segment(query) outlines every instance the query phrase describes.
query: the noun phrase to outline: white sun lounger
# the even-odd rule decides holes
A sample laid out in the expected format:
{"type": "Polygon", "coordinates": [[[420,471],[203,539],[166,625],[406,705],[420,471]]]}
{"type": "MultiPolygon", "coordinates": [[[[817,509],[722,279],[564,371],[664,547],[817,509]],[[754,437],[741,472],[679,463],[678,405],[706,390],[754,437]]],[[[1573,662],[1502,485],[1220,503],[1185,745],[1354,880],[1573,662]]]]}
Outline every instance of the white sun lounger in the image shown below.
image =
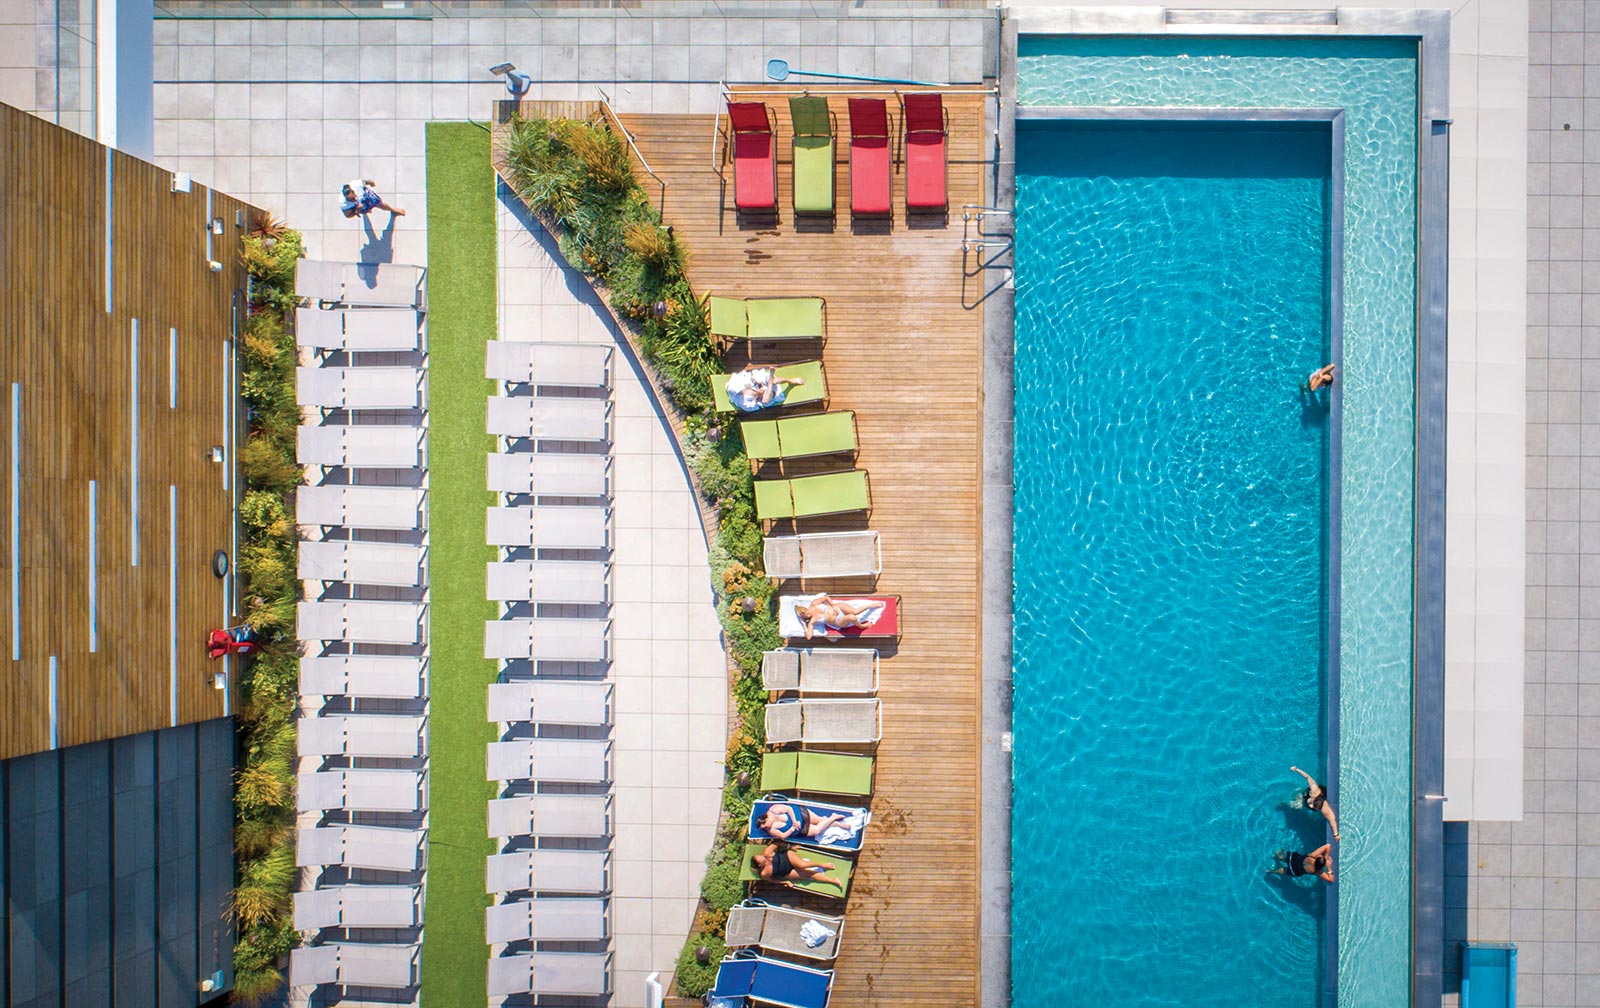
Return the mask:
{"type": "Polygon", "coordinates": [[[423,640],[424,603],[381,601],[327,601],[323,602],[300,602],[297,606],[297,631],[300,641],[340,641],[387,644],[416,644],[423,640]]]}
{"type": "Polygon", "coordinates": [[[608,400],[595,398],[583,399],[536,396],[490,396],[487,403],[487,433],[510,438],[581,442],[603,442],[609,440],[609,424],[610,404],[608,400]]]}
{"type": "Polygon", "coordinates": [[[878,684],[879,654],[875,649],[857,648],[785,648],[764,652],[762,660],[762,684],[768,691],[797,691],[805,693],[867,694],[875,692],[878,684]]]}
{"type": "Polygon", "coordinates": [[[612,347],[600,344],[556,344],[495,340],[488,343],[486,349],[486,375],[489,379],[506,382],[575,388],[608,388],[611,383],[612,347]]]}
{"type": "Polygon", "coordinates": [[[809,578],[880,574],[882,569],[881,545],[878,532],[868,530],[765,537],[763,545],[763,564],[766,574],[773,578],[809,578]]]}
{"type": "Polygon", "coordinates": [[[489,958],[487,977],[487,993],[492,996],[532,993],[541,996],[560,996],[594,998],[610,995],[610,953],[564,952],[549,952],[539,951],[489,958]]]}
{"type": "Polygon", "coordinates": [[[321,772],[303,773],[298,776],[296,793],[299,811],[325,811],[334,810],[414,812],[421,808],[423,779],[422,773],[408,770],[374,769],[339,769],[321,772]]]}
{"type": "Polygon", "coordinates": [[[391,425],[326,426],[300,426],[297,432],[297,459],[302,465],[326,467],[357,468],[418,468],[422,463],[424,429],[420,427],[391,425]]]}
{"type": "Polygon", "coordinates": [[[607,903],[606,899],[542,897],[535,899],[488,906],[486,914],[486,938],[489,945],[520,941],[599,941],[609,937],[607,903]]]}
{"type": "Polygon", "coordinates": [[[485,634],[485,657],[492,659],[532,659],[538,661],[600,662],[608,660],[609,619],[572,619],[540,618],[532,619],[487,620],[485,634]]]}
{"type": "Polygon", "coordinates": [[[353,868],[367,868],[403,872],[415,871],[422,867],[422,847],[426,831],[374,826],[333,825],[325,827],[300,829],[296,846],[297,863],[300,867],[331,865],[353,868]]]}
{"type": "Polygon", "coordinates": [[[299,666],[300,690],[301,695],[342,696],[413,699],[424,696],[424,658],[409,656],[362,655],[336,655],[321,657],[302,657],[299,666]]]}
{"type": "Polygon", "coordinates": [[[542,603],[603,604],[608,602],[608,577],[609,565],[602,561],[567,561],[536,560],[532,561],[495,561],[487,563],[486,582],[488,599],[496,601],[528,601],[542,603]]]}
{"type": "Polygon", "coordinates": [[[560,452],[494,452],[487,455],[487,486],[491,492],[513,494],[533,494],[546,497],[603,497],[609,494],[610,458],[604,454],[560,452]]]}
{"type": "Polygon", "coordinates": [[[516,837],[525,836],[602,838],[612,835],[611,799],[609,795],[547,794],[542,793],[493,799],[488,802],[488,832],[491,837],[516,837]]]}
{"type": "Polygon", "coordinates": [[[315,302],[329,301],[336,302],[343,299],[343,276],[345,264],[319,260],[301,259],[296,261],[295,278],[295,292],[298,297],[307,298],[315,302]]]}
{"type": "Polygon", "coordinates": [[[773,744],[797,742],[816,743],[871,743],[881,739],[881,710],[878,699],[862,699],[784,700],[766,705],[766,741],[773,744]]]}
{"type": "Polygon", "coordinates": [[[487,892],[494,893],[529,891],[592,894],[602,894],[609,890],[609,852],[601,850],[577,850],[533,849],[487,856],[486,876],[487,892]]]}
{"type": "Polygon", "coordinates": [[[315,930],[325,928],[403,928],[414,927],[422,923],[421,891],[419,886],[399,885],[353,884],[314,889],[294,894],[293,923],[296,930],[315,930]]]}
{"type": "Polygon", "coordinates": [[[296,519],[299,524],[334,527],[411,530],[423,528],[424,522],[424,491],[417,489],[392,486],[369,486],[326,485],[296,487],[296,519]]]}
{"type": "Polygon", "coordinates": [[[488,507],[486,521],[488,544],[498,546],[549,549],[609,549],[609,506],[519,506],[515,507],[488,507]]]}
{"type": "Polygon", "coordinates": [[[410,307],[426,311],[426,270],[414,265],[387,263],[341,263],[302,259],[296,263],[295,291],[299,297],[351,306],[386,307],[410,307]]]}
{"type": "Polygon", "coordinates": [[[297,367],[296,372],[297,403],[302,406],[329,409],[359,410],[364,409],[414,409],[423,406],[423,370],[415,367],[297,367]]]}
{"type": "Polygon", "coordinates": [[[835,917],[768,904],[763,900],[752,898],[730,909],[725,932],[725,944],[730,947],[758,946],[769,951],[778,951],[823,961],[834,959],[837,955],[844,924],[844,917],[835,917]],[[817,946],[808,945],[800,935],[801,928],[812,919],[833,933],[817,946]]]}
{"type": "Polygon", "coordinates": [[[426,726],[426,719],[420,716],[385,714],[330,714],[301,718],[297,727],[298,751],[302,757],[316,755],[409,758],[423,755],[426,726]]]}
{"type": "Polygon", "coordinates": [[[360,309],[322,309],[314,308],[297,308],[295,317],[297,346],[320,350],[405,352],[417,350],[421,342],[421,315],[413,309],[378,308],[360,309]]]}
{"type": "Polygon", "coordinates": [[[536,738],[487,743],[486,779],[492,781],[530,780],[545,783],[570,783],[603,784],[611,780],[611,743],[605,740],[558,738],[536,738]]]}
{"type": "Polygon", "coordinates": [[[608,682],[537,681],[516,681],[490,684],[488,688],[488,720],[492,722],[526,722],[589,726],[606,726],[611,720],[613,686],[608,682]]]}
{"type": "Polygon", "coordinates": [[[346,541],[300,541],[298,556],[298,572],[301,579],[395,586],[416,586],[422,584],[424,552],[421,547],[402,544],[346,541]]]}
{"type": "Polygon", "coordinates": [[[419,945],[342,942],[297,948],[291,951],[289,984],[296,987],[330,984],[346,986],[404,989],[418,984],[419,945]]]}

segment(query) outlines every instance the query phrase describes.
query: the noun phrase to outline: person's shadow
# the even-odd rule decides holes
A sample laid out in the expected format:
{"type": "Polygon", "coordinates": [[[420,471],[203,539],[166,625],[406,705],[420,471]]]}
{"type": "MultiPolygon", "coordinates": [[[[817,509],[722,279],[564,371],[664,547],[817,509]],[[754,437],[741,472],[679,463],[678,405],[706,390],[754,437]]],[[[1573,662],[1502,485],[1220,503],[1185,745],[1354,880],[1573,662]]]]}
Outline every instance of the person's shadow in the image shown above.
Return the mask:
{"type": "Polygon", "coordinates": [[[390,213],[387,224],[381,234],[374,229],[372,222],[372,212],[362,216],[364,233],[366,240],[360,251],[360,263],[366,264],[391,263],[394,257],[393,238],[397,217],[390,213]]]}

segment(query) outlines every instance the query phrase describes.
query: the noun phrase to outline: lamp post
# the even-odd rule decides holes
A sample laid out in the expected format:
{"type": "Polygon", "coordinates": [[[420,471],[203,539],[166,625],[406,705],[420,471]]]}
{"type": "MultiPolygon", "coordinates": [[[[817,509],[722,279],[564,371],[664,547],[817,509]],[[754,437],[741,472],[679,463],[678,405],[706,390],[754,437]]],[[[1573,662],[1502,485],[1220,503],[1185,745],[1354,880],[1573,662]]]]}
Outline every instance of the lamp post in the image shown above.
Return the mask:
{"type": "Polygon", "coordinates": [[[513,99],[520,100],[531,89],[532,81],[529,75],[516,69],[515,65],[509,62],[504,62],[490,67],[489,72],[494,75],[504,77],[506,86],[513,99]]]}

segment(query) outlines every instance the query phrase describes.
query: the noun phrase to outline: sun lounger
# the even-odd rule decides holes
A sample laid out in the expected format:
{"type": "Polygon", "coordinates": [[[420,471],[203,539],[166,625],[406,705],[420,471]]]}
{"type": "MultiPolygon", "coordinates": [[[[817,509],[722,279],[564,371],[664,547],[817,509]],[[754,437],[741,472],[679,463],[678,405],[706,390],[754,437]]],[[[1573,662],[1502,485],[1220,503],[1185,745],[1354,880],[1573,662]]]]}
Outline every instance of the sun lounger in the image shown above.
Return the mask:
{"type": "Polygon", "coordinates": [[[763,654],[761,671],[763,686],[770,691],[798,691],[804,693],[872,694],[878,686],[879,654],[875,649],[830,647],[826,648],[786,648],[768,651],[763,654]]]}
{"type": "Polygon", "coordinates": [[[731,143],[735,207],[737,211],[776,211],[776,155],[775,130],[766,105],[761,102],[731,102],[727,105],[732,137],[731,143]]]}
{"type": "Polygon", "coordinates": [[[406,352],[417,350],[421,344],[421,315],[413,309],[378,308],[372,309],[322,309],[314,308],[297,308],[295,315],[295,333],[298,346],[318,350],[406,352]]]}
{"type": "Polygon", "coordinates": [[[422,427],[386,425],[335,426],[300,426],[297,431],[297,461],[303,465],[333,468],[417,468],[421,466],[425,431],[422,427]]]}
{"type": "Polygon", "coordinates": [[[826,1008],[831,991],[834,974],[832,970],[821,970],[759,956],[748,950],[741,950],[730,955],[721,962],[714,985],[708,997],[710,1003],[719,1003],[719,999],[725,999],[731,1003],[748,1004],[753,1001],[782,1008],[826,1008]]]}
{"type": "Polygon", "coordinates": [[[597,398],[565,398],[541,396],[490,396],[487,405],[487,433],[512,438],[581,442],[605,442],[610,438],[610,404],[608,400],[597,398]]]}
{"type": "Polygon", "coordinates": [[[290,956],[290,987],[332,984],[344,986],[404,989],[418,985],[419,945],[340,942],[292,949],[290,956]]]}
{"type": "Polygon", "coordinates": [[[771,843],[776,839],[758,826],[758,822],[774,805],[785,804],[798,811],[804,808],[823,821],[836,814],[845,818],[839,823],[826,828],[815,836],[795,836],[788,838],[791,842],[802,842],[808,846],[832,852],[854,854],[862,849],[866,827],[872,817],[866,808],[837,805],[808,800],[792,798],[782,794],[768,794],[753,804],[747,823],[747,837],[752,842],[771,843]]]}
{"type": "MultiPolygon", "coordinates": [[[[843,640],[858,638],[879,638],[898,639],[901,633],[900,596],[896,595],[836,596],[833,601],[848,603],[867,610],[861,617],[865,624],[843,628],[812,625],[812,639],[843,640]]],[[[799,607],[808,605],[819,596],[815,595],[780,595],[778,607],[779,633],[786,638],[806,638],[806,629],[797,612],[799,607]]]]}
{"type": "Polygon", "coordinates": [[[363,713],[346,715],[331,714],[301,718],[296,729],[299,756],[347,756],[412,758],[423,754],[427,720],[420,716],[363,713]]]}
{"type": "Polygon", "coordinates": [[[816,699],[782,700],[766,705],[766,741],[770,744],[801,743],[875,743],[881,738],[881,709],[878,699],[816,699]]]}
{"type": "Polygon", "coordinates": [[[807,845],[798,845],[797,852],[808,860],[830,866],[823,873],[844,883],[843,888],[808,878],[793,878],[777,882],[761,879],[752,859],[754,855],[763,853],[766,843],[747,843],[744,848],[741,870],[741,880],[749,883],[780,884],[784,887],[843,900],[847,897],[852,878],[854,865],[850,859],[812,848],[807,845]]]}
{"type": "Polygon", "coordinates": [[[604,894],[610,887],[608,851],[598,850],[532,849],[487,856],[486,876],[487,892],[502,893],[529,891],[559,893],[604,894]]]}
{"type": "Polygon", "coordinates": [[[1460,1002],[1461,1008],[1516,1008],[1517,945],[1508,943],[1462,942],[1460,1002]]]}
{"type": "Polygon", "coordinates": [[[384,601],[342,601],[300,602],[297,606],[297,631],[300,641],[339,641],[382,644],[415,644],[423,642],[424,603],[384,601]]]}
{"type": "Polygon", "coordinates": [[[486,350],[486,378],[503,382],[541,386],[576,388],[609,388],[611,384],[611,362],[614,348],[603,344],[555,344],[497,340],[488,342],[486,350]]]}
{"type": "Polygon", "coordinates": [[[770,904],[763,900],[752,897],[730,909],[726,924],[724,940],[728,947],[758,946],[764,949],[824,961],[833,960],[837,955],[844,925],[844,917],[833,917],[770,904]],[[832,932],[820,945],[810,946],[801,936],[801,930],[809,920],[832,932]]]}
{"type": "Polygon", "coordinates": [[[717,337],[763,342],[805,339],[825,340],[825,303],[823,299],[811,297],[788,297],[736,298],[711,296],[706,300],[711,333],[717,337]]]}
{"type": "Polygon", "coordinates": [[[487,456],[487,485],[491,492],[514,494],[530,494],[545,497],[604,497],[609,495],[610,461],[608,455],[596,453],[552,452],[494,452],[487,456]]]}
{"type": "Polygon", "coordinates": [[[327,827],[300,829],[296,846],[297,865],[303,867],[330,865],[352,868],[366,868],[410,873],[423,867],[422,848],[426,834],[424,830],[352,825],[332,825],[327,827]]]}
{"type": "Polygon", "coordinates": [[[605,726],[611,722],[613,686],[608,682],[566,681],[541,681],[494,682],[488,686],[488,720],[495,722],[530,722],[542,724],[605,726]]]}
{"type": "Polygon", "coordinates": [[[325,302],[353,307],[410,307],[426,311],[426,271],[418,266],[388,263],[339,263],[302,259],[296,263],[296,295],[317,302],[325,302]]]}
{"type": "Polygon", "coordinates": [[[789,386],[782,403],[766,407],[756,412],[737,411],[729,397],[727,385],[734,375],[730,373],[712,376],[712,392],[715,410],[722,413],[737,412],[744,416],[765,415],[773,410],[789,407],[820,403],[826,406],[828,395],[824,368],[821,361],[809,361],[778,366],[774,368],[777,378],[800,378],[805,384],[798,386],[789,386]]]}
{"type": "Polygon", "coordinates": [[[422,584],[424,560],[423,547],[391,543],[344,541],[300,541],[298,551],[298,573],[301,579],[410,587],[422,584]]]}
{"type": "Polygon", "coordinates": [[[848,455],[853,461],[857,451],[857,435],[854,411],[836,412],[769,420],[746,419],[739,425],[747,456],[753,462],[796,459],[822,455],[848,455]]]}
{"type": "Polygon", "coordinates": [[[325,928],[408,928],[422,924],[422,904],[420,887],[407,885],[383,885],[363,883],[326,887],[295,893],[293,903],[293,925],[296,930],[315,930],[325,928]]]}
{"type": "Polygon", "coordinates": [[[611,800],[609,795],[586,795],[538,793],[493,799],[488,802],[488,828],[490,837],[511,837],[526,836],[604,838],[612,834],[611,800]]]}
{"type": "Polygon", "coordinates": [[[376,769],[338,769],[321,772],[303,773],[298,776],[296,792],[299,811],[331,811],[417,812],[421,807],[423,774],[408,770],[376,769]]]}
{"type": "Polygon", "coordinates": [[[600,941],[609,937],[607,903],[606,899],[543,897],[534,900],[524,900],[489,906],[486,912],[486,938],[489,945],[521,941],[600,941]]]}
{"type": "Polygon", "coordinates": [[[538,951],[491,958],[488,963],[487,992],[490,996],[532,993],[538,996],[560,996],[590,998],[601,998],[610,994],[610,953],[538,951]]]}
{"type": "Polygon", "coordinates": [[[607,740],[559,738],[536,738],[487,743],[486,779],[492,781],[508,781],[529,780],[544,783],[570,783],[603,784],[611,780],[611,747],[607,740]]]}
{"type": "Polygon", "coordinates": [[[789,98],[792,127],[793,209],[796,214],[832,215],[834,209],[834,170],[835,152],[832,117],[825,97],[796,97],[789,98]]]}
{"type": "Polygon", "coordinates": [[[944,211],[947,207],[947,119],[940,94],[934,93],[908,93],[902,96],[905,157],[906,199],[908,211],[944,211]]]}
{"type": "Polygon", "coordinates": [[[787,479],[754,481],[755,502],[758,520],[769,523],[781,520],[822,516],[860,511],[871,512],[870,482],[864,469],[787,479]]]}
{"type": "Polygon", "coordinates": [[[423,393],[424,371],[414,367],[297,367],[296,372],[297,403],[304,407],[347,410],[382,409],[396,410],[421,408],[424,404],[423,393]]]}
{"type": "Polygon", "coordinates": [[[343,299],[343,280],[345,264],[318,260],[300,259],[296,261],[295,276],[295,292],[298,297],[309,299],[314,302],[337,302],[343,299]]]}
{"type": "Polygon", "coordinates": [[[424,494],[421,490],[395,486],[359,485],[321,485],[296,487],[296,519],[299,524],[332,527],[410,530],[424,528],[424,494]]]}
{"type": "Polygon", "coordinates": [[[609,599],[608,564],[602,561],[564,561],[537,560],[533,561],[501,561],[488,563],[486,581],[488,599],[493,601],[583,604],[606,604],[609,599]]]}
{"type": "Polygon", "coordinates": [[[870,530],[765,537],[763,545],[763,566],[767,575],[775,579],[834,577],[865,575],[878,575],[882,569],[880,540],[877,532],[870,530]]]}
{"type": "Polygon", "coordinates": [[[424,659],[420,657],[375,655],[335,655],[320,657],[302,657],[299,666],[300,690],[301,695],[342,696],[413,699],[425,696],[424,659]]]}
{"type": "Polygon", "coordinates": [[[539,549],[609,549],[609,508],[605,506],[540,506],[536,508],[528,506],[510,507],[491,507],[487,509],[487,536],[490,545],[512,547],[533,547],[539,549]]]}
{"type": "Polygon", "coordinates": [[[886,102],[881,98],[849,98],[848,103],[850,130],[850,165],[851,211],[853,215],[870,216],[888,216],[891,211],[891,144],[886,102]]]}
{"type": "Polygon", "coordinates": [[[609,659],[608,643],[610,620],[602,618],[540,618],[536,619],[511,619],[487,621],[485,635],[485,657],[492,659],[529,659],[540,661],[602,662],[609,659]]]}
{"type": "Polygon", "coordinates": [[[763,754],[760,787],[764,791],[779,791],[787,793],[805,792],[867,797],[872,794],[875,759],[869,756],[806,750],[763,754]]]}

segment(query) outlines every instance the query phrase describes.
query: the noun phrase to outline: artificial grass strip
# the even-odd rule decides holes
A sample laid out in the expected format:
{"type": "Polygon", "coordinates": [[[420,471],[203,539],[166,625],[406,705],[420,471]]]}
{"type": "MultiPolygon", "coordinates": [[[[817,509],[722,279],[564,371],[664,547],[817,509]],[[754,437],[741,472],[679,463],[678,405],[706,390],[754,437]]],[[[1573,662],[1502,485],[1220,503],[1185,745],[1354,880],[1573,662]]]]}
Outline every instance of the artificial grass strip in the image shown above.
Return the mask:
{"type": "Polygon", "coordinates": [[[486,485],[486,455],[495,445],[486,432],[486,398],[493,386],[485,377],[485,342],[495,337],[497,324],[495,176],[490,164],[490,133],[477,123],[431,122],[425,126],[428,246],[430,634],[429,845],[420,1003],[423,1008],[455,1008],[486,1003],[487,944],[485,938],[485,857],[493,851],[487,831],[487,804],[495,789],[486,779],[486,744],[495,738],[486,716],[487,685],[496,678],[496,664],[483,658],[484,622],[497,614],[486,595],[486,564],[495,554],[486,544],[485,508],[493,502],[486,485]]]}

